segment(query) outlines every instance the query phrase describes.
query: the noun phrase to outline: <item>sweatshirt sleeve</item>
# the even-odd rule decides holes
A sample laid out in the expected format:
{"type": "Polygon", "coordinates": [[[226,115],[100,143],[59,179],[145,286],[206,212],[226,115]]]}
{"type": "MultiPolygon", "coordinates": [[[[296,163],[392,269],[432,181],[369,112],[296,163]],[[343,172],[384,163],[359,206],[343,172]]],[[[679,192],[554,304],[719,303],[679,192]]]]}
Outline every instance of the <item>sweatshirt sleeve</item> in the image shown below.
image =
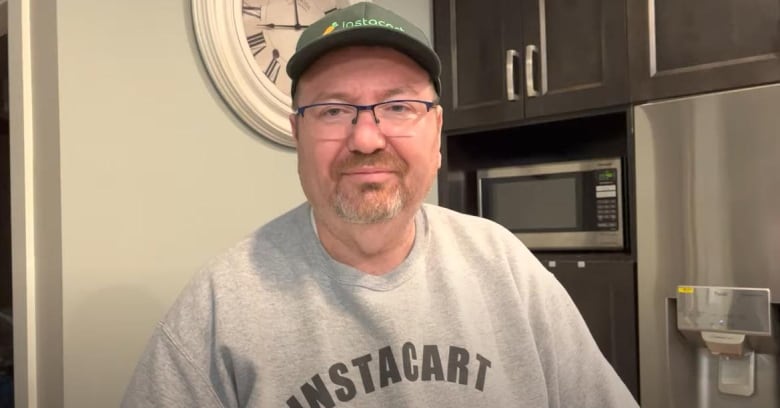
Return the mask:
{"type": "Polygon", "coordinates": [[[157,326],[143,354],[127,387],[120,407],[125,408],[158,407],[174,408],[183,407],[224,408],[207,378],[206,374],[193,365],[192,359],[182,350],[166,327],[162,323],[157,326]]]}
{"type": "Polygon", "coordinates": [[[608,408],[627,408],[639,407],[630,392],[599,349],[579,311],[566,291],[553,275],[533,259],[533,276],[528,295],[531,324],[534,328],[538,350],[543,364],[551,407],[608,408]]]}

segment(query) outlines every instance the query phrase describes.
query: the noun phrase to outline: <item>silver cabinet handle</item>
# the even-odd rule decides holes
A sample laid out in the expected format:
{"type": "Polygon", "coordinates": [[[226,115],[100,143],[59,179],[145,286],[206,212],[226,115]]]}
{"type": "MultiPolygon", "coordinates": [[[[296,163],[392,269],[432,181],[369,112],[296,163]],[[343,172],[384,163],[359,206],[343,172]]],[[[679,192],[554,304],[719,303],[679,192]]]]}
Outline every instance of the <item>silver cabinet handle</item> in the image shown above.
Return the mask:
{"type": "Polygon", "coordinates": [[[540,82],[540,95],[547,95],[548,89],[548,80],[547,57],[546,26],[546,0],[539,0],[539,26],[540,30],[539,35],[539,52],[540,82]]]}
{"type": "Polygon", "coordinates": [[[515,91],[514,76],[515,69],[514,64],[515,59],[519,58],[519,54],[515,49],[510,49],[506,51],[506,67],[507,101],[515,101],[519,99],[517,92],[515,91]]]}
{"type": "Polygon", "coordinates": [[[538,48],[532,44],[525,47],[525,64],[526,86],[526,93],[528,97],[537,97],[541,95],[535,88],[534,80],[533,67],[534,53],[538,53],[538,48]]]}

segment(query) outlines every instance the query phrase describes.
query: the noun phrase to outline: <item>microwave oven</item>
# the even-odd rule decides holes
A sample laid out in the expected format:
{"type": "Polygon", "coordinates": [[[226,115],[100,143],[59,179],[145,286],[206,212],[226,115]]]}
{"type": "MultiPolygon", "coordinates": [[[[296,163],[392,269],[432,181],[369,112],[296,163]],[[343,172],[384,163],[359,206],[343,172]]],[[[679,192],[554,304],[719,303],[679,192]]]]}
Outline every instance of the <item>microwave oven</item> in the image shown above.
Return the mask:
{"type": "Polygon", "coordinates": [[[482,217],[493,220],[509,229],[531,250],[618,250],[624,248],[622,171],[620,158],[608,158],[481,169],[477,173],[478,214],[482,217]]]}

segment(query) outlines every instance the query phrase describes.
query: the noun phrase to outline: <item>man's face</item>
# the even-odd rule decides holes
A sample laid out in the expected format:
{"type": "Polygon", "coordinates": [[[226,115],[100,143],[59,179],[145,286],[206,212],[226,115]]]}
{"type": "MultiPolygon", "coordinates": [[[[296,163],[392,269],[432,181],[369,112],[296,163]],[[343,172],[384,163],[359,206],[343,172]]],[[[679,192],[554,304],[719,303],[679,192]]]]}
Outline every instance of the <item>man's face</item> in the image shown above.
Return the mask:
{"type": "MultiPolygon", "coordinates": [[[[441,108],[437,106],[405,124],[403,132],[389,131],[390,120],[377,125],[371,111],[360,111],[354,124],[328,124],[308,110],[301,116],[291,115],[291,121],[297,144],[299,175],[305,195],[320,216],[330,217],[335,215],[350,223],[374,223],[389,219],[403,211],[416,211],[432,184],[441,162],[440,137],[442,118],[441,108]]],[[[297,106],[331,102],[369,105],[390,100],[413,99],[433,102],[435,94],[428,75],[420,66],[403,54],[391,49],[382,47],[349,47],[329,53],[317,60],[299,80],[297,106]]]]}

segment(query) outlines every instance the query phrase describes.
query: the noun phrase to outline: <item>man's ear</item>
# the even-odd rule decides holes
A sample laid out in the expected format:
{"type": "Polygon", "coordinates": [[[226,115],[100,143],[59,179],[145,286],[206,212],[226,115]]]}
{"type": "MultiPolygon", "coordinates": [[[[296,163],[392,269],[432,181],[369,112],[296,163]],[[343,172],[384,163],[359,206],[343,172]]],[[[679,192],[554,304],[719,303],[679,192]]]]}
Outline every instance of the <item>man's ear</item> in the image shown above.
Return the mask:
{"type": "Polygon", "coordinates": [[[438,130],[440,135],[443,128],[443,108],[440,104],[436,106],[437,122],[438,130]]]}
{"type": "Polygon", "coordinates": [[[292,135],[296,142],[298,141],[298,134],[297,117],[298,115],[292,112],[289,116],[290,123],[292,135]]]}
{"type": "Polygon", "coordinates": [[[438,139],[437,159],[438,163],[437,164],[437,169],[441,168],[442,157],[441,150],[441,143],[443,124],[443,109],[440,104],[436,106],[437,126],[438,135],[439,141],[438,139]]]}

